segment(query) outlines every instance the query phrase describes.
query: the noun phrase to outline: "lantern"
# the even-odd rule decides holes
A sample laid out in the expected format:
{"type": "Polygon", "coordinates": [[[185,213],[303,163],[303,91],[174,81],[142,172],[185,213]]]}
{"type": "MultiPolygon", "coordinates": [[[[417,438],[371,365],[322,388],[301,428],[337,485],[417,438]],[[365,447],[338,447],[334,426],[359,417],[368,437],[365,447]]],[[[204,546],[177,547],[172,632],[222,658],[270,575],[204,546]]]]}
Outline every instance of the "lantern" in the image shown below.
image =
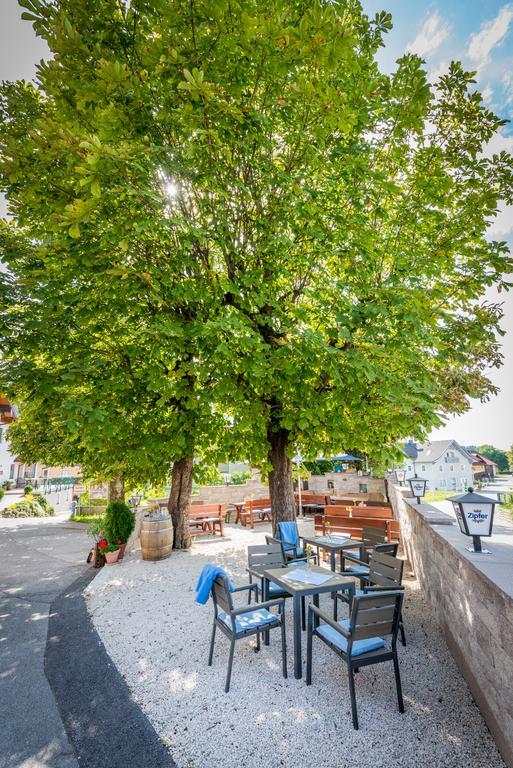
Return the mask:
{"type": "Polygon", "coordinates": [[[402,486],[405,480],[406,474],[406,470],[404,469],[396,469],[395,472],[395,477],[397,482],[402,486]]]}
{"type": "Polygon", "coordinates": [[[414,478],[409,478],[408,483],[409,481],[411,491],[413,496],[417,497],[417,504],[420,504],[420,499],[425,495],[425,491],[428,480],[420,478],[415,474],[414,478]]]}
{"type": "Polygon", "coordinates": [[[462,533],[473,538],[473,547],[468,547],[468,551],[489,554],[489,551],[482,549],[481,540],[481,536],[490,537],[492,533],[493,519],[496,502],[495,500],[473,492],[473,488],[469,488],[468,493],[448,499],[452,502],[455,514],[462,533]]]}

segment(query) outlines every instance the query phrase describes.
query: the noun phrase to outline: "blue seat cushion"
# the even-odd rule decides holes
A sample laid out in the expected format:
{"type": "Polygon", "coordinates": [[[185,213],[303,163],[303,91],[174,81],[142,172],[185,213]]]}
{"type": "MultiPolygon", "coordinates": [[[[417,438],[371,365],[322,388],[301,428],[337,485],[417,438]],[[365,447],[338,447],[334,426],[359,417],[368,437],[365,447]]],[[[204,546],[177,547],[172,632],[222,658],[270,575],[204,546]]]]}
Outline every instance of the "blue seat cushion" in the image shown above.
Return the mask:
{"type": "Polygon", "coordinates": [[[269,592],[269,596],[271,597],[277,594],[281,594],[285,592],[284,591],[282,587],[281,587],[277,584],[273,582],[269,582],[269,587],[268,585],[269,592]]]}
{"type": "MultiPolygon", "coordinates": [[[[239,633],[252,629],[265,626],[276,621],[278,616],[265,609],[259,609],[239,615],[235,618],[236,632],[239,633]]],[[[225,623],[228,628],[232,631],[232,622],[229,614],[223,611],[218,611],[218,618],[225,623]]]]}
{"type": "Polygon", "coordinates": [[[346,569],[353,572],[364,573],[368,573],[369,571],[369,566],[365,565],[349,565],[346,569]]]}
{"type": "MultiPolygon", "coordinates": [[[[386,644],[384,639],[379,636],[353,641],[351,656],[354,657],[385,647],[386,644]]],[[[347,639],[327,623],[318,627],[316,632],[341,650],[347,653],[347,639]]],[[[345,628],[348,632],[350,624],[349,620],[342,620],[337,623],[345,628]]]]}

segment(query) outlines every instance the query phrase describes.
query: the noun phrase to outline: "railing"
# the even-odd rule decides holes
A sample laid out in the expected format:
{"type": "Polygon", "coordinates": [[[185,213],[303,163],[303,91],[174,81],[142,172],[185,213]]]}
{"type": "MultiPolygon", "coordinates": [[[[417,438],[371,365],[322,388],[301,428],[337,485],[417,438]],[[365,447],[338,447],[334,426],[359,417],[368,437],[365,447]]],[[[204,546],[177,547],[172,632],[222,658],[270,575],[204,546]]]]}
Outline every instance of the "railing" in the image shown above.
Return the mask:
{"type": "Polygon", "coordinates": [[[27,485],[31,486],[33,489],[46,494],[59,492],[67,489],[80,482],[80,479],[75,477],[45,478],[34,478],[27,477],[23,478],[19,478],[16,482],[16,488],[23,488],[27,485]]]}

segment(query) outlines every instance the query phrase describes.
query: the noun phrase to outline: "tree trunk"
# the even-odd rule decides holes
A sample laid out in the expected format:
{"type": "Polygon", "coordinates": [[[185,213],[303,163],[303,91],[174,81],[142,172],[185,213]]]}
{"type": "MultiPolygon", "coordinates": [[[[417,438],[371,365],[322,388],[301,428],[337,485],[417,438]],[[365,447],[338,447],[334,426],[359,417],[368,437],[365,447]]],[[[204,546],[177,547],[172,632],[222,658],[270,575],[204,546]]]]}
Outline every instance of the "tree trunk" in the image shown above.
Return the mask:
{"type": "Polygon", "coordinates": [[[109,483],[108,492],[108,502],[119,500],[124,501],[125,496],[124,481],[123,475],[124,474],[120,473],[113,478],[109,483]]]}
{"type": "Polygon", "coordinates": [[[189,522],[189,510],[192,485],[193,457],[185,457],[174,463],[172,470],[172,482],[168,505],[168,509],[172,517],[174,532],[174,538],[173,549],[188,549],[191,545],[191,538],[189,522]]]}
{"type": "Polygon", "coordinates": [[[276,532],[277,522],[296,520],[295,503],[293,489],[292,463],[286,452],[289,442],[289,432],[281,427],[273,431],[271,425],[268,430],[268,438],[270,446],[269,454],[269,460],[272,466],[272,470],[269,475],[269,484],[272,514],[273,531],[276,532]]]}

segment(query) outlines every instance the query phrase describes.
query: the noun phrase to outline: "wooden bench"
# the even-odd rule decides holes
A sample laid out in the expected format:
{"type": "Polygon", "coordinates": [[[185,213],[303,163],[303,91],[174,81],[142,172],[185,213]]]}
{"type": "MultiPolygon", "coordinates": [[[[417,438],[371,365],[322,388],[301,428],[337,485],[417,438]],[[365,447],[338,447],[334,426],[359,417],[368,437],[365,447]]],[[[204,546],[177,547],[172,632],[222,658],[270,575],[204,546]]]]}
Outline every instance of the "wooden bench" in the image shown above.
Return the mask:
{"type": "Polygon", "coordinates": [[[342,533],[354,539],[361,539],[364,527],[372,527],[384,532],[388,542],[396,541],[400,541],[400,530],[398,521],[393,519],[386,519],[362,517],[351,517],[334,514],[315,515],[314,524],[316,533],[323,535],[327,534],[326,523],[329,523],[329,529],[331,532],[342,533]]]}
{"type": "Polygon", "coordinates": [[[217,529],[220,535],[224,536],[224,530],[223,526],[224,520],[224,509],[222,504],[201,504],[199,505],[191,505],[189,512],[189,523],[192,536],[207,535],[215,535],[217,529]]]}
{"type": "MultiPolygon", "coordinates": [[[[309,493],[310,494],[302,493],[301,502],[302,512],[306,506],[312,505],[317,508],[324,508],[329,502],[329,497],[325,495],[309,493]]],[[[297,512],[299,513],[299,495],[295,494],[297,512]]]]}
{"type": "Polygon", "coordinates": [[[249,525],[252,530],[256,522],[271,522],[271,505],[269,497],[255,500],[245,498],[244,507],[239,513],[238,518],[243,526],[249,525]]]}

